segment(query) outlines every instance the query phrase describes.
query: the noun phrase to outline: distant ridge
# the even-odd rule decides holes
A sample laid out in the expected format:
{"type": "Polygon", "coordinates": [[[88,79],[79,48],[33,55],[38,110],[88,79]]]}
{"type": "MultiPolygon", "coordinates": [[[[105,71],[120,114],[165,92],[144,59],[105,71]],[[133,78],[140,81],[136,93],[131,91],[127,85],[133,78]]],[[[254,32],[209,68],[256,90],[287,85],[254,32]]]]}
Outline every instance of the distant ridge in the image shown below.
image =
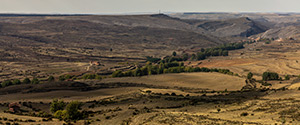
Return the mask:
{"type": "Polygon", "coordinates": [[[0,17],[11,17],[26,16],[28,17],[33,16],[33,17],[40,16],[89,16],[93,14],[14,14],[4,13],[0,13],[0,17]]]}

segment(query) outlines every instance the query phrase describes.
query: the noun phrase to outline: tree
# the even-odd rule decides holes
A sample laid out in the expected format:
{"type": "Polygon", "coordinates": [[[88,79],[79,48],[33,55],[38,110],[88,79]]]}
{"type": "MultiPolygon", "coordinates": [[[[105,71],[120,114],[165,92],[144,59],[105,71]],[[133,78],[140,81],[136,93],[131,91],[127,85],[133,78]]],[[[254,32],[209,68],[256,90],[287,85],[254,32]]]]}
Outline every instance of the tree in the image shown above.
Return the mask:
{"type": "Polygon", "coordinates": [[[183,61],[187,61],[188,59],[188,54],[186,53],[182,55],[184,56],[182,57],[183,61]]]}
{"type": "Polygon", "coordinates": [[[204,60],[206,58],[204,53],[200,52],[198,52],[197,55],[197,60],[204,60]]]}
{"type": "Polygon", "coordinates": [[[123,75],[122,71],[118,70],[116,72],[115,70],[112,74],[112,77],[122,77],[123,75]]]}
{"type": "Polygon", "coordinates": [[[206,50],[203,48],[202,47],[200,51],[203,52],[206,50]]]}
{"type": "Polygon", "coordinates": [[[47,80],[50,82],[55,81],[55,78],[53,76],[49,76],[47,80]]]}
{"type": "Polygon", "coordinates": [[[285,80],[290,80],[290,76],[289,75],[285,75],[285,80]]]}
{"type": "Polygon", "coordinates": [[[96,78],[96,74],[84,74],[83,77],[83,79],[95,79],[96,78]]]}
{"type": "Polygon", "coordinates": [[[64,120],[66,115],[66,111],[64,110],[57,110],[53,115],[54,118],[57,118],[61,120],[64,120]]]}
{"type": "Polygon", "coordinates": [[[253,73],[249,72],[247,76],[247,79],[252,79],[253,75],[253,73]]]}
{"type": "Polygon", "coordinates": [[[9,80],[7,80],[1,83],[2,88],[3,87],[6,87],[12,85],[12,82],[9,80]]]}
{"type": "Polygon", "coordinates": [[[95,79],[101,80],[103,78],[99,75],[97,75],[96,74],[95,79]]]}
{"type": "Polygon", "coordinates": [[[196,55],[194,54],[193,53],[191,59],[194,60],[196,59],[196,55]]]}
{"type": "Polygon", "coordinates": [[[58,101],[58,99],[54,99],[51,104],[50,107],[50,111],[53,113],[55,113],[59,110],[64,110],[64,109],[66,105],[63,101],[58,101]]]}
{"type": "Polygon", "coordinates": [[[142,72],[140,68],[138,68],[134,70],[133,75],[136,76],[142,76],[142,72]]]}
{"type": "Polygon", "coordinates": [[[66,107],[66,110],[65,108],[66,114],[65,119],[70,120],[79,120],[81,117],[82,116],[80,111],[79,111],[82,105],[83,104],[77,101],[73,101],[69,103],[66,107]]]}
{"type": "Polygon", "coordinates": [[[222,56],[228,56],[228,50],[224,50],[222,53],[222,56]]]}
{"type": "Polygon", "coordinates": [[[278,80],[279,79],[279,75],[277,73],[271,72],[264,72],[262,76],[262,78],[264,81],[271,80],[278,80]]]}
{"type": "Polygon", "coordinates": [[[15,79],[15,81],[14,79],[12,83],[13,85],[17,85],[21,84],[21,81],[19,79],[15,79]]]}
{"type": "Polygon", "coordinates": [[[59,81],[63,81],[66,80],[65,77],[65,75],[61,75],[60,77],[59,75],[59,81]]]}
{"type": "Polygon", "coordinates": [[[31,84],[39,84],[40,81],[36,78],[33,78],[31,82],[31,84]]]}
{"type": "Polygon", "coordinates": [[[65,79],[71,79],[73,77],[71,75],[67,74],[65,75],[65,79]]]}
{"type": "Polygon", "coordinates": [[[178,55],[177,54],[175,51],[171,54],[174,56],[178,55]]]}
{"type": "Polygon", "coordinates": [[[30,84],[31,82],[32,81],[28,78],[25,78],[22,83],[25,84],[30,84]]]}

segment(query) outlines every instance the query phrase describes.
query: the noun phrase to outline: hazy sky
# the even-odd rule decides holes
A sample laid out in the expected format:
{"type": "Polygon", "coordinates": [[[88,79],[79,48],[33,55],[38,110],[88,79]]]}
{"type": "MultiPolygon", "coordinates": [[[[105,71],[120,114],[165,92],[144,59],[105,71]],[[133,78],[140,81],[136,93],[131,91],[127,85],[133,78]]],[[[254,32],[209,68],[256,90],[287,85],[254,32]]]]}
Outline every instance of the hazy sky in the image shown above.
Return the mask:
{"type": "Polygon", "coordinates": [[[96,14],[114,14],[127,13],[148,12],[152,13],[157,12],[160,10],[163,12],[300,12],[300,0],[0,0],[0,13],[77,13],[84,14],[82,13],[96,14]]]}

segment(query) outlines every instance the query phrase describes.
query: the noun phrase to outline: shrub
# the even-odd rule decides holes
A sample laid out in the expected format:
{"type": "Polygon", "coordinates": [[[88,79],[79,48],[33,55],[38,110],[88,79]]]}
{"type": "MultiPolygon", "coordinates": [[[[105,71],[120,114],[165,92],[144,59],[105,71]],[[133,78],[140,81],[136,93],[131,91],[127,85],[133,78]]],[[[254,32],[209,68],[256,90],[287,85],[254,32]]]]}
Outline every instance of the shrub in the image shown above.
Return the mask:
{"type": "Polygon", "coordinates": [[[17,85],[21,84],[21,81],[18,79],[14,79],[16,80],[13,80],[12,84],[17,85]]]}
{"type": "Polygon", "coordinates": [[[248,116],[248,113],[246,112],[244,112],[239,115],[241,116],[248,116]]]}
{"type": "Polygon", "coordinates": [[[55,79],[53,76],[49,76],[47,80],[47,81],[51,82],[56,80],[55,79]]]}
{"type": "Polygon", "coordinates": [[[59,110],[63,110],[64,109],[66,105],[63,101],[59,101],[56,99],[54,99],[50,106],[50,111],[53,113],[55,113],[59,110]]]}
{"type": "Polygon", "coordinates": [[[252,79],[253,75],[253,73],[249,72],[247,76],[247,79],[252,79]]]}
{"type": "Polygon", "coordinates": [[[40,82],[37,78],[33,78],[31,82],[31,84],[39,84],[40,82]]]}
{"type": "Polygon", "coordinates": [[[95,79],[101,80],[103,78],[99,75],[96,75],[95,79]]]}
{"type": "Polygon", "coordinates": [[[112,73],[112,77],[122,77],[123,75],[122,71],[118,70],[112,73]]]}
{"type": "Polygon", "coordinates": [[[285,80],[290,80],[290,76],[289,75],[285,75],[285,80]]]}
{"type": "Polygon", "coordinates": [[[158,58],[154,58],[149,56],[146,57],[147,63],[148,61],[151,62],[156,63],[160,61],[162,59],[158,58]]]}
{"type": "Polygon", "coordinates": [[[81,103],[77,101],[72,101],[74,102],[71,102],[67,105],[65,110],[66,112],[65,119],[72,120],[79,120],[83,116],[80,111],[79,111],[82,105],[81,103]]]}
{"type": "Polygon", "coordinates": [[[59,81],[65,81],[66,79],[64,75],[60,75],[62,76],[59,76],[59,81]]]}
{"type": "Polygon", "coordinates": [[[58,110],[54,113],[53,117],[57,118],[62,120],[65,119],[66,111],[64,110],[58,110]]]}
{"type": "Polygon", "coordinates": [[[178,55],[177,54],[175,51],[171,54],[174,56],[178,55]]]}
{"type": "Polygon", "coordinates": [[[271,72],[264,72],[262,76],[262,78],[264,81],[271,80],[279,80],[279,75],[277,73],[271,72]]]}
{"type": "Polygon", "coordinates": [[[31,82],[32,81],[28,78],[25,78],[22,83],[25,84],[30,84],[31,82]]]}
{"type": "Polygon", "coordinates": [[[7,80],[1,83],[2,88],[3,87],[6,87],[12,85],[12,82],[9,80],[7,80]]]}
{"type": "Polygon", "coordinates": [[[85,74],[81,77],[84,79],[95,79],[96,78],[96,74],[85,74]]]}

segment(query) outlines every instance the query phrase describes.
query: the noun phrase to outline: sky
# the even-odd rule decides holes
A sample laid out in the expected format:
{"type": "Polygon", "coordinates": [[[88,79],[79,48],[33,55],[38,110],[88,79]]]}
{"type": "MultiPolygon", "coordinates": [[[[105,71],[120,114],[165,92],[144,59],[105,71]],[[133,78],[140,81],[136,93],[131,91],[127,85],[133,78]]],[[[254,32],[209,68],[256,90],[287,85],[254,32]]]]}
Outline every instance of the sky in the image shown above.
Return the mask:
{"type": "Polygon", "coordinates": [[[115,14],[138,13],[158,13],[160,9],[163,13],[169,12],[296,12],[296,13],[300,12],[300,0],[0,0],[0,13],[31,13],[54,14],[115,14]]]}

